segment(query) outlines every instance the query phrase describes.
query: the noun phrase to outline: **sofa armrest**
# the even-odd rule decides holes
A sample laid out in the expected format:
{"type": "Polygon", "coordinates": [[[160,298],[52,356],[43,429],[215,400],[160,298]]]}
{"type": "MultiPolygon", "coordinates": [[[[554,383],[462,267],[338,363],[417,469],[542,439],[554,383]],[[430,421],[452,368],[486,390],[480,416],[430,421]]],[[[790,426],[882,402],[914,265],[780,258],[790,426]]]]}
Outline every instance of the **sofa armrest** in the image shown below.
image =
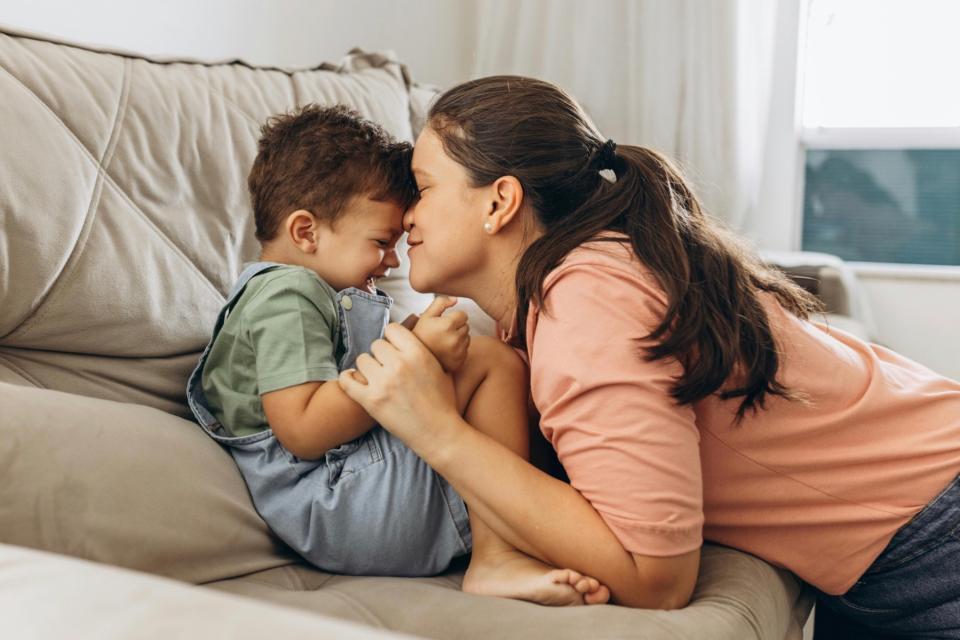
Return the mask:
{"type": "Polygon", "coordinates": [[[781,270],[796,283],[814,295],[823,302],[828,324],[832,318],[840,328],[854,333],[863,339],[874,341],[876,337],[876,327],[866,294],[852,268],[839,257],[829,254],[801,251],[763,251],[759,254],[763,261],[781,270]]]}

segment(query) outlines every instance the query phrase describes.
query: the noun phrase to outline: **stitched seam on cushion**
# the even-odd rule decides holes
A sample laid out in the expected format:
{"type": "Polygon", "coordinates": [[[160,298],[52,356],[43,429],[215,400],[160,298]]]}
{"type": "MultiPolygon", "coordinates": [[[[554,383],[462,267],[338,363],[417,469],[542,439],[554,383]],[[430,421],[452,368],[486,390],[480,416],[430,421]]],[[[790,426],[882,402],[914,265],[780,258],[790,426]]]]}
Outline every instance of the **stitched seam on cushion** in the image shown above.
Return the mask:
{"type": "Polygon", "coordinates": [[[43,389],[47,389],[48,387],[24,369],[15,364],[7,357],[0,353],[0,359],[5,365],[19,375],[35,385],[38,388],[43,389]]]}
{"type": "MultiPolygon", "coordinates": [[[[78,139],[76,135],[50,107],[31,89],[5,67],[0,64],[0,69],[26,90],[42,108],[62,129],[68,133],[70,138],[88,158],[95,163],[98,175],[98,183],[105,182],[113,187],[120,196],[141,218],[147,225],[175,254],[181,258],[188,268],[198,275],[216,296],[223,299],[223,295],[206,276],[183,252],[168,236],[164,234],[142,210],[131,200],[126,192],[120,188],[99,162],[98,163],[88,148],[78,139]]],[[[37,306],[21,322],[18,327],[32,315],[36,312],[37,306]]],[[[1,337],[2,338],[11,335],[13,331],[1,337]]]]}
{"type": "Polygon", "coordinates": [[[295,582],[299,591],[315,591],[324,588],[334,577],[334,575],[323,571],[323,580],[314,587],[309,588],[303,578],[299,569],[307,567],[313,570],[318,570],[314,566],[304,561],[286,565],[282,568],[284,575],[289,576],[291,580],[295,582]]]}
{"type": "MultiPolygon", "coordinates": [[[[54,36],[33,33],[10,26],[0,25],[0,35],[6,36],[12,39],[22,39],[52,44],[72,49],[144,61],[157,65],[187,64],[207,67],[230,66],[239,66],[253,70],[277,71],[289,75],[300,72],[319,71],[330,71],[340,74],[357,72],[346,69],[343,63],[324,62],[308,67],[287,67],[253,64],[242,59],[231,59],[215,61],[171,56],[166,58],[105,46],[99,46],[74,42],[54,36]]],[[[355,47],[348,54],[358,51],[363,57],[374,61],[369,68],[379,69],[391,66],[405,67],[399,61],[373,52],[367,52],[355,47]]]]}
{"type": "MultiPolygon", "coordinates": [[[[260,124],[254,116],[246,112],[237,104],[220,91],[212,87],[200,79],[189,76],[184,76],[183,79],[198,87],[202,90],[220,97],[228,108],[242,117],[255,127],[254,131],[255,135],[259,131],[260,124]]],[[[151,65],[156,64],[154,61],[147,59],[141,61],[151,65]]],[[[128,64],[137,58],[126,58],[128,64]]],[[[207,68],[213,68],[208,66],[207,68]]]]}
{"type": "MultiPolygon", "coordinates": [[[[155,59],[149,56],[130,51],[116,50],[106,47],[101,48],[35,34],[21,33],[14,29],[8,30],[0,26],[0,34],[13,38],[25,39],[98,54],[106,54],[124,58],[126,62],[141,61],[151,65],[168,66],[183,64],[208,68],[240,66],[253,71],[277,72],[285,75],[291,82],[291,89],[295,98],[294,105],[301,105],[296,87],[292,80],[298,73],[327,72],[338,75],[358,75],[367,70],[385,70],[389,67],[397,67],[409,105],[410,81],[404,65],[397,60],[371,52],[364,52],[360,55],[370,61],[370,65],[360,69],[349,69],[342,63],[325,62],[308,67],[290,69],[276,66],[255,65],[239,59],[210,62],[202,60],[172,58],[168,60],[155,59]]],[[[190,81],[219,96],[238,113],[250,121],[259,130],[261,123],[221,92],[192,78],[186,78],[190,81]]],[[[352,49],[349,55],[354,55],[352,49]]]]}
{"type": "Polygon", "coordinates": [[[130,61],[125,59],[120,95],[114,116],[110,134],[101,160],[97,163],[98,169],[97,177],[83,224],[68,258],[46,292],[39,298],[32,313],[28,314],[8,336],[19,330],[27,328],[47,317],[52,307],[43,305],[57,289],[67,287],[76,277],[78,272],[75,267],[86,247],[86,243],[96,217],[96,208],[100,201],[106,168],[116,147],[120,125],[128,103],[130,84],[130,61]]]}
{"type": "Polygon", "coordinates": [[[293,97],[293,106],[298,107],[302,105],[300,98],[300,93],[298,87],[298,82],[297,78],[295,74],[290,74],[288,77],[291,90],[293,97]]]}
{"type": "Polygon", "coordinates": [[[246,112],[237,104],[223,93],[198,79],[185,75],[185,79],[193,84],[198,85],[204,90],[213,95],[218,96],[229,109],[239,115],[246,120],[254,127],[253,132],[257,136],[261,124],[254,116],[246,112]]]}
{"type": "MultiPolygon", "coordinates": [[[[89,204],[79,231],[67,258],[57,273],[51,280],[47,288],[34,303],[31,308],[11,330],[0,338],[5,338],[14,334],[25,325],[31,322],[55,288],[71,262],[75,257],[78,248],[91,223],[91,212],[95,204],[99,199],[99,194],[102,187],[102,176],[99,170],[93,187],[89,204]]],[[[72,134],[74,134],[49,107],[46,103],[21,81],[4,67],[0,66],[3,70],[19,84],[47,110],[62,127],[72,134]]],[[[114,118],[114,123],[108,143],[104,151],[104,157],[110,148],[110,142],[115,133],[117,118],[121,106],[124,100],[124,92],[127,82],[125,65],[120,94],[114,118]]],[[[92,160],[93,156],[79,140],[75,139],[79,146],[85,150],[92,160]]],[[[97,168],[101,167],[98,161],[97,168]]]]}

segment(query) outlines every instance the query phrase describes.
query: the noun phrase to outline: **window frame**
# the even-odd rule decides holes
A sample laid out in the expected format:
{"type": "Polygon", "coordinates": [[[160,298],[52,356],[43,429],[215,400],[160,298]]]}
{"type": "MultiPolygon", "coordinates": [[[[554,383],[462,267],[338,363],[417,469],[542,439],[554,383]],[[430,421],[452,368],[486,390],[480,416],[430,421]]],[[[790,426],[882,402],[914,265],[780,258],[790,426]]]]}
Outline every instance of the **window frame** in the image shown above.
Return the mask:
{"type": "MultiPolygon", "coordinates": [[[[960,126],[944,127],[811,127],[803,125],[804,83],[806,72],[804,65],[809,9],[809,0],[797,0],[796,12],[790,12],[796,17],[798,34],[794,70],[795,74],[794,125],[795,140],[794,191],[790,237],[790,242],[794,250],[801,251],[802,247],[806,154],[808,150],[911,149],[960,149],[960,126]]],[[[960,265],[927,265],[899,263],[847,261],[852,269],[859,274],[899,278],[915,278],[960,281],[960,265]]]]}

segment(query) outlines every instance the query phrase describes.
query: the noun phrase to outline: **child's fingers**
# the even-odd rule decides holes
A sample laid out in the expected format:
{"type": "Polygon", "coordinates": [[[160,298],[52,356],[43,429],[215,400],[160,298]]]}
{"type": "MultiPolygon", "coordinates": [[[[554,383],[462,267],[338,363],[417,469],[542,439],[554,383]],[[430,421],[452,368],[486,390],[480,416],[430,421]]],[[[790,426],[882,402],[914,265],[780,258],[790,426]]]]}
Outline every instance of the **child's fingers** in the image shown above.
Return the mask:
{"type": "Polygon", "coordinates": [[[467,314],[462,311],[455,311],[443,317],[448,318],[451,324],[454,328],[458,328],[467,324],[468,320],[467,314]]]}
{"type": "Polygon", "coordinates": [[[458,299],[446,296],[437,296],[431,303],[420,317],[439,317],[448,308],[456,304],[458,299]]]}
{"type": "Polygon", "coordinates": [[[354,395],[350,392],[357,390],[359,386],[366,385],[368,381],[360,372],[355,369],[346,369],[339,374],[338,382],[342,389],[350,395],[354,395]]]}
{"type": "Polygon", "coordinates": [[[410,314],[401,322],[402,326],[403,326],[412,331],[420,317],[415,314],[410,314]]]}

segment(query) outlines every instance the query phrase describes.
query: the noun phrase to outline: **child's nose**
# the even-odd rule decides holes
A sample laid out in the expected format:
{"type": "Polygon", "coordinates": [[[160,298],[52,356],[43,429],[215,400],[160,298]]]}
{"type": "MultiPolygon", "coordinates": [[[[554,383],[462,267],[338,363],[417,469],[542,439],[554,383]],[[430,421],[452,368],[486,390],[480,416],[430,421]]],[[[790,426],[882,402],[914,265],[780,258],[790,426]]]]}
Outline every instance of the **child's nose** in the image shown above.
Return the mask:
{"type": "Polygon", "coordinates": [[[383,261],[383,265],[389,268],[394,268],[399,267],[400,263],[399,257],[395,248],[387,251],[384,257],[383,261]]]}

